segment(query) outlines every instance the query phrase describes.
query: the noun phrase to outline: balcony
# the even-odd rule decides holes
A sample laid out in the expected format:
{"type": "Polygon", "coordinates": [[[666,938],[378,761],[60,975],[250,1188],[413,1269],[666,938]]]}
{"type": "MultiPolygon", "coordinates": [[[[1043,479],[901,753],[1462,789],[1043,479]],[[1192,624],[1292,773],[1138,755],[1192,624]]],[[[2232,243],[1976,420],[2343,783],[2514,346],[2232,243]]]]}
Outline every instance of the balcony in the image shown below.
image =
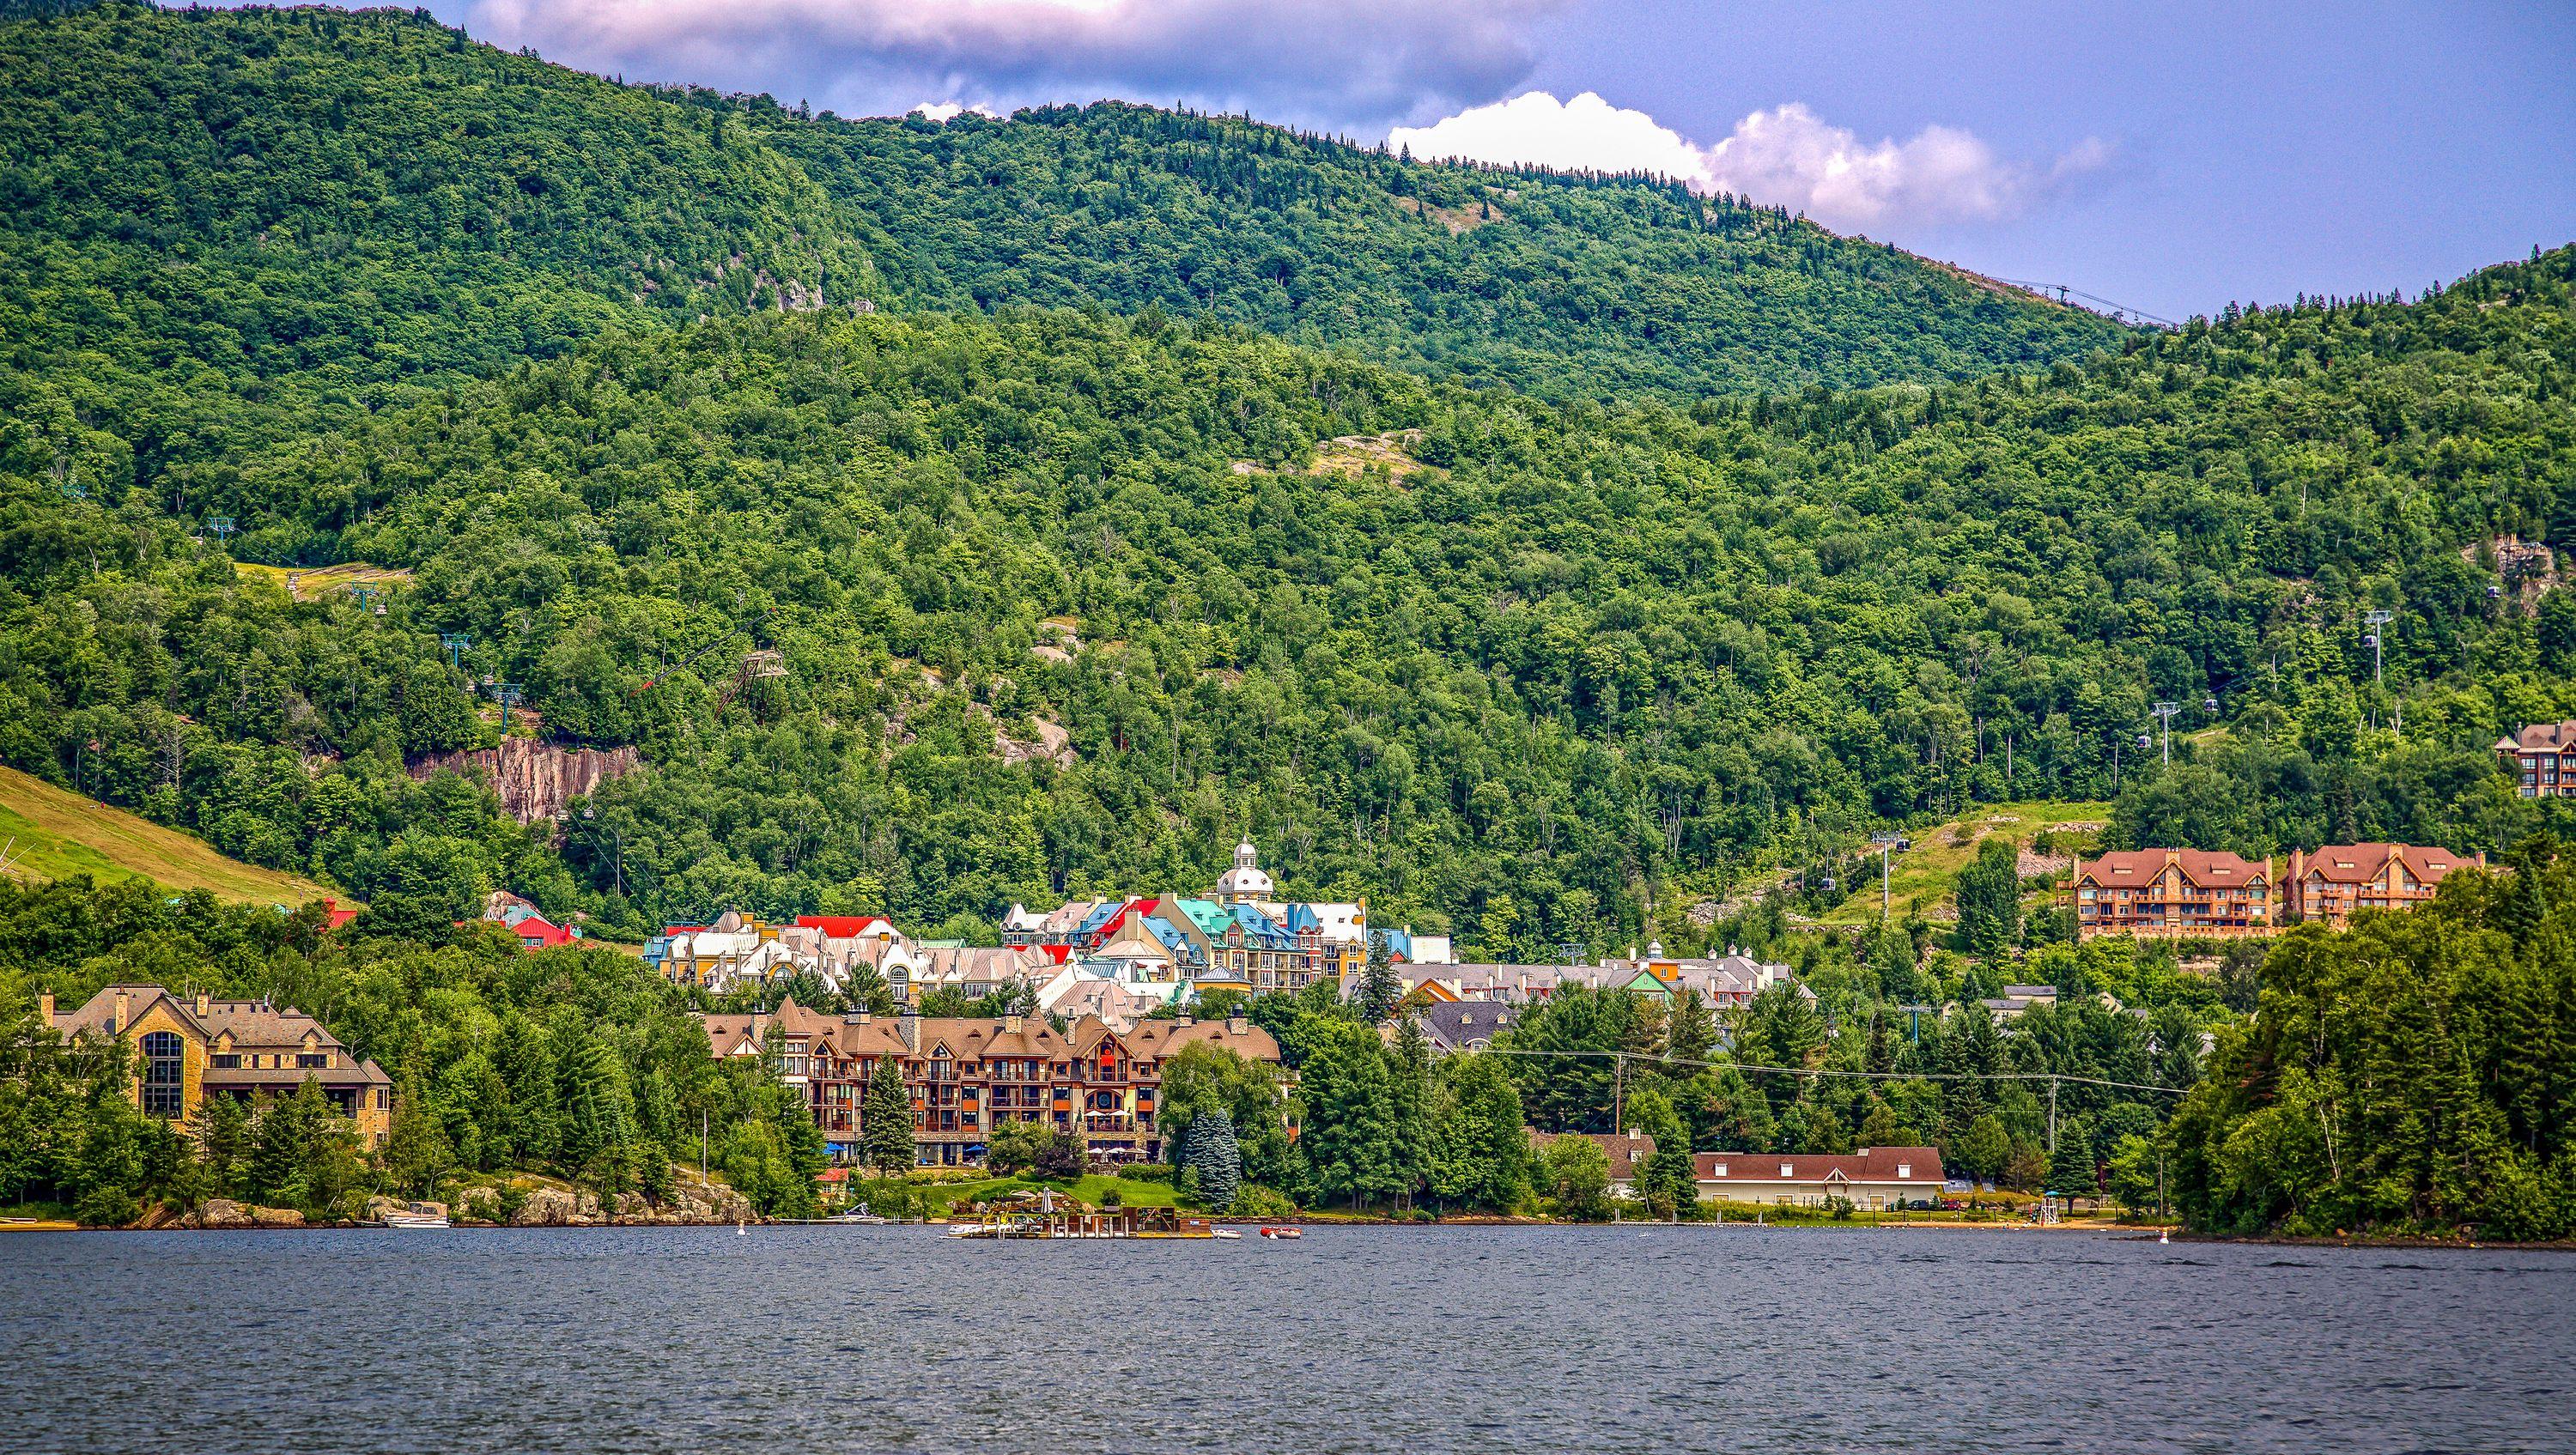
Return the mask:
{"type": "Polygon", "coordinates": [[[1149,1132],[1155,1130],[1155,1118],[1149,1114],[1133,1114],[1121,1112],[1092,1112],[1083,1115],[1083,1129],[1090,1133],[1118,1133],[1149,1132]]]}

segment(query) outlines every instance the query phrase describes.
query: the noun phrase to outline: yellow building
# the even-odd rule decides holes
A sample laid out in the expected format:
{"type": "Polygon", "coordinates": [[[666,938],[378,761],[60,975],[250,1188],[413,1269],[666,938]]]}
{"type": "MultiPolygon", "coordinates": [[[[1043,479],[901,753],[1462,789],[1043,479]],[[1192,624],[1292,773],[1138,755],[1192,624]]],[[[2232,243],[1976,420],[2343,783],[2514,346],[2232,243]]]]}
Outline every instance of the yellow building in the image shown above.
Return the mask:
{"type": "Polygon", "coordinates": [[[108,985],[77,1010],[57,1015],[51,993],[39,997],[44,1021],[67,1038],[90,1034],[124,1040],[135,1052],[130,1098],[147,1114],[185,1126],[209,1095],[290,1097],[308,1080],[317,1081],[333,1109],[353,1122],[362,1148],[382,1146],[390,1120],[390,1078],[374,1061],[356,1057],[308,1015],[261,1001],[217,1001],[202,993],[187,999],[173,996],[157,985],[108,985]]]}

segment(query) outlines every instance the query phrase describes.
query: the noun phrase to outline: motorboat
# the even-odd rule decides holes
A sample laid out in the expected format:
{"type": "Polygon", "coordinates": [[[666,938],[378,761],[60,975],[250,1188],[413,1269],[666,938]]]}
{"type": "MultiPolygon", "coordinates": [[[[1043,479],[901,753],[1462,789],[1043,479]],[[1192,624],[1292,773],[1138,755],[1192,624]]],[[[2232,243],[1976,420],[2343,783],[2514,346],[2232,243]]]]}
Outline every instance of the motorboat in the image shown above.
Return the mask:
{"type": "Polygon", "coordinates": [[[1240,1240],[1242,1235],[1239,1231],[1223,1228],[1211,1229],[1210,1236],[1217,1239],[1232,1240],[1240,1240]]]}
{"type": "Polygon", "coordinates": [[[1273,1240],[1302,1238],[1302,1228],[1292,1225],[1264,1226],[1257,1229],[1260,1237],[1273,1240]]]}
{"type": "Polygon", "coordinates": [[[444,1230],[452,1227],[449,1216],[443,1211],[428,1205],[415,1203],[403,1210],[389,1210],[380,1215],[379,1221],[381,1226],[392,1229],[413,1230],[444,1230]]]}

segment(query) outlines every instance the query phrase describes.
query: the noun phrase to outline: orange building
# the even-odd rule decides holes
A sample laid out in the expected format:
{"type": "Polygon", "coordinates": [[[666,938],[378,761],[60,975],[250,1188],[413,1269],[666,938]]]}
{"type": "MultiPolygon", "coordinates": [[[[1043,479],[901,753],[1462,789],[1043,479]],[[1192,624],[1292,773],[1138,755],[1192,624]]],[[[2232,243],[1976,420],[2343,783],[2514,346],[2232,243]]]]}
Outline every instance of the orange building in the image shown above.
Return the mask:
{"type": "Polygon", "coordinates": [[[2493,748],[2509,773],[2516,775],[2521,797],[2576,796],[2576,720],[2523,726],[2511,736],[2498,739],[2493,748]]]}
{"type": "Polygon", "coordinates": [[[2080,936],[2111,934],[2213,938],[2270,935],[2278,929],[2271,860],[2251,861],[2231,853],[2192,849],[2155,848],[2112,852],[2078,865],[2072,882],[2080,936]]]}
{"type": "Polygon", "coordinates": [[[2434,898],[2443,879],[2459,868],[2485,869],[2485,855],[2462,856],[2445,849],[2386,843],[2323,846],[2313,851],[2293,851],[2282,890],[2283,905],[2290,919],[2319,921],[2341,927],[2354,911],[2364,909],[2403,910],[2434,898]]]}
{"type": "Polygon", "coordinates": [[[833,1156],[851,1156],[858,1150],[866,1085],[888,1057],[900,1067],[913,1108],[913,1135],[920,1166],[978,1165],[992,1131],[1007,1121],[1036,1122],[1084,1137],[1090,1155],[1111,1160],[1158,1160],[1164,1152],[1158,1110],[1165,1061],[1188,1045],[1206,1043],[1275,1065],[1281,1053],[1273,1037],[1244,1018],[1147,1020],[1123,1034],[1086,1015],[1059,1032],[1042,1016],[962,1019],[817,1013],[787,998],[774,1014],[707,1014],[701,1016],[715,1058],[762,1056],[775,1040],[784,1081],[804,1095],[833,1156]]]}

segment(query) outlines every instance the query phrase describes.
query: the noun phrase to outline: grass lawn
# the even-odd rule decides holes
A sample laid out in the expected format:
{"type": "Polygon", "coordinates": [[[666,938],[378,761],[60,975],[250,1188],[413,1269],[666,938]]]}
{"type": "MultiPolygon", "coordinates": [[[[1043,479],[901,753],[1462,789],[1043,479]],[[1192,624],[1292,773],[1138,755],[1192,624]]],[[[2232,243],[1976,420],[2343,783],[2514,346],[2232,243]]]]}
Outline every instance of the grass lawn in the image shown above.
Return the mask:
{"type": "Polygon", "coordinates": [[[9,876],[22,879],[59,879],[85,873],[102,883],[142,876],[176,891],[204,888],[224,899],[248,903],[299,905],[337,893],[313,880],[232,860],[193,836],[96,803],[14,769],[0,770],[0,849],[9,876]]]}
{"type": "MultiPolygon", "coordinates": [[[[1889,868],[1890,894],[1895,915],[1901,921],[1914,909],[1935,920],[1954,917],[1949,898],[1957,875],[1973,858],[1983,838],[2002,833],[2025,846],[2042,830],[2063,830],[2069,825],[2098,826],[2109,819],[2111,804],[2101,801],[2033,801],[1980,807],[1958,819],[1909,832],[1913,847],[1892,857],[1889,868]]],[[[1854,895],[1819,920],[1828,925],[1875,924],[1881,909],[1881,890],[1875,861],[1855,876],[1854,895]]],[[[2093,835],[2080,827],[2064,836],[2079,837],[2089,846],[2093,835]]]]}
{"type": "Polygon", "coordinates": [[[246,562],[235,562],[236,572],[247,578],[265,579],[286,590],[288,575],[297,577],[292,594],[297,601],[315,601],[334,591],[344,591],[359,585],[381,588],[407,587],[412,581],[412,573],[407,569],[379,567],[361,561],[316,568],[290,568],[246,562]]]}

